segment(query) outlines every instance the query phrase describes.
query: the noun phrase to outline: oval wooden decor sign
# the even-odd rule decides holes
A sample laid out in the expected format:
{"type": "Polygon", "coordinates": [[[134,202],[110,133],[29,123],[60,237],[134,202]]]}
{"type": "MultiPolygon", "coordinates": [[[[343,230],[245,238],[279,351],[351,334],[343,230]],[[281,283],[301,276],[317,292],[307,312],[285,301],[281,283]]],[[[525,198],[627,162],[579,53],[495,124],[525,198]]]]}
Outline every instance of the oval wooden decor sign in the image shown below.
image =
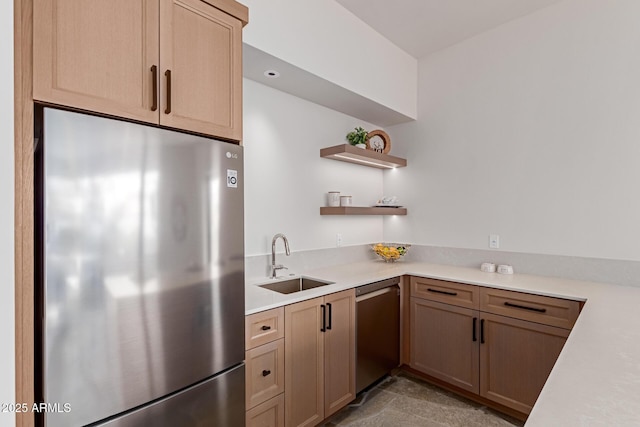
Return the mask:
{"type": "Polygon", "coordinates": [[[384,154],[388,154],[391,148],[391,142],[390,138],[387,133],[382,130],[373,130],[367,134],[367,142],[366,144],[368,149],[384,154]]]}

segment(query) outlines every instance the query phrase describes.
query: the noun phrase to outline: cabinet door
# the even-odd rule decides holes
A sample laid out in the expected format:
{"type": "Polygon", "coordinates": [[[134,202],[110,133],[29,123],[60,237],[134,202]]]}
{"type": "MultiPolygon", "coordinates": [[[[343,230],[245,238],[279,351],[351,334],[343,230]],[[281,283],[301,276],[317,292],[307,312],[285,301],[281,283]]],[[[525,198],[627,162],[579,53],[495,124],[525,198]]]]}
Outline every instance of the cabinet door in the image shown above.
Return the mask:
{"type": "Polygon", "coordinates": [[[33,95],[35,100],[158,124],[158,111],[153,109],[153,77],[152,66],[159,66],[159,0],[34,0],[34,68],[33,95]]]}
{"type": "Polygon", "coordinates": [[[324,419],[324,340],[322,307],[323,303],[323,297],[285,306],[285,418],[287,427],[302,426],[314,426],[324,419]]]}
{"type": "Polygon", "coordinates": [[[324,362],[325,378],[325,398],[324,417],[328,417],[356,398],[355,370],[355,289],[345,291],[325,296],[325,304],[327,312],[327,320],[326,324],[324,362]]]}
{"type": "Polygon", "coordinates": [[[492,314],[482,313],[484,343],[480,345],[481,373],[481,386],[480,395],[526,414],[530,412],[564,345],[569,334],[568,330],[492,314]]]}
{"type": "Polygon", "coordinates": [[[161,6],[161,106],[160,123],[164,125],[233,140],[241,140],[242,124],[242,65],[241,48],[242,26],[241,21],[199,0],[161,0],[161,6]]]}
{"type": "Polygon", "coordinates": [[[479,388],[479,340],[476,327],[478,322],[479,311],[411,297],[411,366],[415,369],[468,391],[478,394],[479,388]]]}

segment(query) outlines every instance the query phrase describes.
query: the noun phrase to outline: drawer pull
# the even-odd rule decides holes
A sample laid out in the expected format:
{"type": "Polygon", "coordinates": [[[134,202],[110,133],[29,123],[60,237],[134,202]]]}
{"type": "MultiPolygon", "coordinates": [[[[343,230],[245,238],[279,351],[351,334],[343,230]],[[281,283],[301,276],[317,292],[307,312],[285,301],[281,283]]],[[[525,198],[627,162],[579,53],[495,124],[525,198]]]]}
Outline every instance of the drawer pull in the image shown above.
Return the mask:
{"type": "Polygon", "coordinates": [[[508,302],[504,302],[504,305],[510,307],[522,309],[536,312],[541,313],[545,313],[547,309],[543,308],[538,308],[525,306],[512,303],[508,302]]]}
{"type": "Polygon", "coordinates": [[[319,330],[322,332],[326,332],[326,306],[323,304],[321,304],[322,316],[322,328],[319,330]]]}
{"type": "Polygon", "coordinates": [[[263,325],[261,328],[262,331],[267,331],[271,329],[271,327],[266,325],[263,325]]]}
{"type": "Polygon", "coordinates": [[[483,344],[485,343],[484,329],[485,319],[481,319],[480,324],[480,343],[483,344]]]}
{"type": "Polygon", "coordinates": [[[428,288],[427,291],[429,292],[447,295],[452,296],[456,296],[458,295],[457,292],[453,292],[440,290],[436,289],[428,288]]]}
{"type": "Polygon", "coordinates": [[[265,377],[269,375],[270,373],[271,375],[271,371],[269,370],[263,370],[262,372],[262,376],[265,377]]]}

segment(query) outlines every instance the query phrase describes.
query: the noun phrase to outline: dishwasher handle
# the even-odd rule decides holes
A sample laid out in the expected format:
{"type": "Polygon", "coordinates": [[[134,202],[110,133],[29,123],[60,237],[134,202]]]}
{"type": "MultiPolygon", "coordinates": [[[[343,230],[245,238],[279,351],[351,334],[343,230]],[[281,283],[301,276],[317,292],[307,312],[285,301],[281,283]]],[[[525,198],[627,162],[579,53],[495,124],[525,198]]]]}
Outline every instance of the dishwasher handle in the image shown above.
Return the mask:
{"type": "Polygon", "coordinates": [[[376,291],[364,294],[360,296],[356,297],[356,303],[380,296],[389,293],[395,293],[398,297],[399,295],[399,286],[397,285],[393,285],[393,286],[380,289],[376,291]]]}
{"type": "Polygon", "coordinates": [[[393,278],[371,283],[366,285],[360,286],[356,288],[356,297],[359,297],[369,293],[374,292],[378,290],[399,285],[400,281],[400,277],[393,277],[393,278]]]}

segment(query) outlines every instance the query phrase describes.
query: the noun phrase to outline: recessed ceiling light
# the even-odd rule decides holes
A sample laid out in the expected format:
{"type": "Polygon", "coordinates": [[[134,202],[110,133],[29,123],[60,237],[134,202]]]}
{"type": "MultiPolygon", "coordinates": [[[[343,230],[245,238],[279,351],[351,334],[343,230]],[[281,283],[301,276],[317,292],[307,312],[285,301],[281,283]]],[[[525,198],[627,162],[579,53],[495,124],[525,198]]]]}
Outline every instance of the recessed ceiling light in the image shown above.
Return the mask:
{"type": "Polygon", "coordinates": [[[280,75],[281,74],[277,71],[273,70],[267,70],[263,73],[266,77],[271,78],[278,78],[280,75]]]}

